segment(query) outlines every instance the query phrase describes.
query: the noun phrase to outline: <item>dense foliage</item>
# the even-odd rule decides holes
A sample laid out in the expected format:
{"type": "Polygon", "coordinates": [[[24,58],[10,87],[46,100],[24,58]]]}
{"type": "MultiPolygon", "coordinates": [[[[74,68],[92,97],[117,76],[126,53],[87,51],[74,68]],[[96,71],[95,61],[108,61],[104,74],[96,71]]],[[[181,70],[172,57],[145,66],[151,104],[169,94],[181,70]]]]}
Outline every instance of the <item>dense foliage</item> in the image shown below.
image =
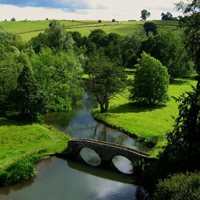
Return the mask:
{"type": "Polygon", "coordinates": [[[180,35],[176,33],[168,32],[159,32],[157,35],[148,37],[148,39],[142,42],[141,48],[141,52],[144,51],[148,53],[153,57],[159,60],[162,64],[168,68],[168,71],[169,75],[173,78],[182,77],[186,77],[190,75],[192,71],[193,66],[191,60],[191,59],[188,55],[185,49],[183,41],[180,35]]]}
{"type": "Polygon", "coordinates": [[[143,52],[140,60],[138,65],[136,65],[137,67],[137,71],[135,75],[135,77],[133,81],[133,87],[130,92],[131,95],[130,98],[137,101],[142,102],[149,105],[153,105],[158,103],[165,102],[168,100],[168,94],[167,96],[169,81],[169,75],[168,75],[166,67],[162,66],[161,62],[158,60],[143,52]]]}
{"type": "Polygon", "coordinates": [[[153,35],[156,35],[157,33],[157,25],[155,23],[151,22],[145,22],[143,26],[145,31],[148,37],[149,32],[153,33],[153,35]]]}
{"type": "Polygon", "coordinates": [[[125,87],[126,76],[124,70],[123,72],[123,68],[118,66],[114,63],[112,63],[109,59],[105,57],[95,56],[96,57],[92,57],[90,62],[89,63],[89,68],[88,72],[89,76],[89,83],[88,88],[94,95],[97,101],[100,105],[102,113],[107,111],[108,109],[109,104],[109,100],[115,97],[123,91],[125,87]]]}
{"type": "MultiPolygon", "coordinates": [[[[148,182],[146,186],[147,190],[151,191],[155,189],[155,184],[158,180],[166,177],[170,174],[179,173],[186,173],[186,171],[193,172],[200,169],[200,164],[199,160],[200,154],[200,83],[200,78],[199,74],[200,72],[199,41],[200,43],[199,30],[200,26],[199,19],[199,8],[200,10],[199,1],[193,0],[191,4],[185,5],[181,2],[177,4],[178,9],[183,9],[185,14],[186,14],[185,19],[188,23],[183,24],[185,28],[184,31],[186,38],[187,52],[191,57],[198,75],[197,80],[198,78],[197,86],[193,88],[193,91],[182,94],[179,98],[175,98],[176,101],[180,102],[179,109],[179,115],[176,119],[173,131],[167,133],[167,144],[164,148],[164,151],[159,155],[159,159],[154,164],[147,168],[143,175],[144,181],[148,182]],[[151,180],[150,188],[148,180],[151,180]]],[[[190,176],[178,175],[173,176],[171,180],[167,180],[159,183],[156,195],[156,199],[158,199],[164,195],[168,199],[198,199],[199,195],[199,174],[190,176]]]]}
{"type": "Polygon", "coordinates": [[[161,15],[161,19],[164,20],[179,20],[175,17],[173,17],[173,15],[169,12],[166,13],[166,14],[162,12],[161,15]]]}
{"type": "Polygon", "coordinates": [[[19,44],[18,38],[10,33],[1,32],[0,49],[0,111],[5,114],[8,111],[18,113],[24,116],[25,115],[34,120],[38,118],[41,113],[49,111],[62,111],[70,109],[73,102],[81,98],[83,94],[83,89],[79,78],[82,76],[83,72],[82,66],[84,65],[84,59],[83,55],[77,56],[73,53],[73,47],[74,41],[69,33],[65,33],[65,29],[57,21],[52,21],[44,33],[31,40],[28,44],[21,46],[19,44]]]}
{"type": "Polygon", "coordinates": [[[159,199],[166,200],[175,200],[173,199],[180,200],[195,200],[199,199],[200,193],[200,175],[196,173],[188,173],[184,174],[180,173],[182,174],[176,174],[172,176],[171,176],[163,181],[160,180],[158,185],[157,186],[157,190],[155,195],[154,200],[161,200],[159,199]]]}

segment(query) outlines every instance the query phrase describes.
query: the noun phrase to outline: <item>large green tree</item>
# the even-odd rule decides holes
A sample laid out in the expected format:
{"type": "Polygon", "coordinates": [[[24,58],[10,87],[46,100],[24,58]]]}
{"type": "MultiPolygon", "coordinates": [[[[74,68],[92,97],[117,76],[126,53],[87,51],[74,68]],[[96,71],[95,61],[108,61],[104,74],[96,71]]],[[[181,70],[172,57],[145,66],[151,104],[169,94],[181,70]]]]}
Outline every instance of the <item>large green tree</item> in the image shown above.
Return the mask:
{"type": "Polygon", "coordinates": [[[150,105],[158,104],[159,103],[166,102],[168,99],[168,94],[169,76],[167,72],[167,68],[162,65],[160,61],[143,52],[140,60],[137,66],[137,70],[133,83],[133,87],[130,91],[131,96],[129,97],[132,99],[150,105]]]}
{"type": "Polygon", "coordinates": [[[12,52],[12,48],[11,47],[4,44],[0,44],[0,109],[1,111],[10,110],[11,108],[10,101],[8,97],[17,86],[17,80],[20,73],[22,69],[22,66],[18,63],[17,62],[17,58],[15,54],[15,53],[12,52]]]}
{"type": "Polygon", "coordinates": [[[46,99],[47,105],[47,110],[61,111],[66,110],[70,108],[72,102],[74,102],[79,99],[80,99],[83,94],[83,89],[80,82],[80,78],[83,72],[82,66],[79,60],[79,57],[75,56],[73,53],[67,54],[63,52],[55,53],[49,48],[45,48],[47,49],[42,49],[40,53],[33,58],[31,62],[34,70],[34,75],[40,89],[43,93],[46,99]]]}
{"type": "Polygon", "coordinates": [[[109,101],[113,98],[114,98],[119,94],[124,91],[126,79],[126,76],[124,71],[122,67],[117,66],[116,64],[112,62],[106,57],[102,57],[97,55],[97,56],[92,57],[90,62],[89,65],[89,72],[88,70],[89,76],[89,83],[88,87],[89,89],[94,95],[96,99],[100,106],[101,110],[102,113],[107,112],[109,104],[109,101]]]}

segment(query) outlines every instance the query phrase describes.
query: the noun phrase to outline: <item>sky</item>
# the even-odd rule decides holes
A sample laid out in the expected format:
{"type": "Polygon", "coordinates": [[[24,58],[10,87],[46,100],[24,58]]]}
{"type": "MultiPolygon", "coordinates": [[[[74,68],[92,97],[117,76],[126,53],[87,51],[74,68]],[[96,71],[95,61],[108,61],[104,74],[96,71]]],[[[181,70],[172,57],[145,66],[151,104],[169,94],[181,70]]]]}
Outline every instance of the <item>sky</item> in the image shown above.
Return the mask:
{"type": "MultiPolygon", "coordinates": [[[[157,20],[161,19],[161,13],[171,12],[174,17],[182,14],[176,11],[174,3],[177,3],[181,0],[29,0],[31,1],[23,0],[0,0],[0,21],[7,19],[7,21],[14,17],[17,21],[26,20],[45,20],[46,18],[50,19],[81,20],[110,20],[114,19],[118,21],[136,20],[140,20],[141,14],[141,10],[145,9],[152,14],[148,19],[149,20],[157,19],[157,20]]],[[[184,0],[182,1],[186,3],[188,1],[184,0]]]]}

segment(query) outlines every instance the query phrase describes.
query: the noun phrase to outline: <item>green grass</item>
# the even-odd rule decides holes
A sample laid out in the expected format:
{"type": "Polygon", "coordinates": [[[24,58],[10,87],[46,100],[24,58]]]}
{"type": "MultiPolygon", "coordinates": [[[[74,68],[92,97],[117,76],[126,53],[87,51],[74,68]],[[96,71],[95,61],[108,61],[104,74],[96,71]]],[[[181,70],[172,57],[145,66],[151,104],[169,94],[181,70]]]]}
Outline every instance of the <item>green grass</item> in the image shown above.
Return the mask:
{"type": "MultiPolygon", "coordinates": [[[[101,28],[102,29],[107,33],[115,32],[121,35],[125,35],[130,32],[132,32],[137,29],[142,27],[145,22],[141,21],[132,21],[130,22],[126,21],[118,22],[114,22],[114,23],[106,21],[101,21],[103,22],[98,24],[96,20],[86,20],[74,21],[59,20],[60,23],[65,25],[66,29],[66,31],[78,31],[83,35],[84,35],[88,36],[92,30],[101,28]]],[[[37,20],[39,21],[16,21],[12,22],[10,21],[4,22],[0,22],[0,31],[7,31],[15,33],[13,34],[18,34],[22,37],[24,41],[27,41],[36,36],[41,32],[42,32],[48,27],[51,20],[47,21],[41,21],[37,20]]],[[[158,30],[159,31],[171,31],[178,30],[178,21],[170,21],[154,20],[156,21],[152,21],[157,24],[158,30]]]]}
{"type": "MultiPolygon", "coordinates": [[[[129,91],[125,90],[123,94],[114,99],[110,101],[110,106],[108,112],[104,114],[99,113],[99,108],[95,109],[93,112],[94,117],[112,126],[121,130],[126,133],[135,135],[139,137],[142,141],[154,143],[156,140],[156,145],[151,155],[155,155],[161,150],[162,146],[166,144],[165,134],[173,129],[174,121],[171,116],[178,117],[178,105],[172,97],[166,105],[148,106],[143,106],[139,105],[135,102],[128,100],[129,95],[129,91]]],[[[191,85],[195,85],[197,81],[186,79],[188,80],[177,79],[175,83],[169,86],[169,95],[177,97],[185,91],[191,90],[191,85]]]]}
{"type": "Polygon", "coordinates": [[[34,155],[38,154],[41,156],[58,152],[64,151],[67,147],[68,140],[70,139],[70,136],[67,136],[63,133],[56,131],[53,127],[44,125],[36,124],[31,124],[23,122],[15,121],[0,117],[0,170],[10,165],[23,157],[29,157],[30,155],[34,155]]]}

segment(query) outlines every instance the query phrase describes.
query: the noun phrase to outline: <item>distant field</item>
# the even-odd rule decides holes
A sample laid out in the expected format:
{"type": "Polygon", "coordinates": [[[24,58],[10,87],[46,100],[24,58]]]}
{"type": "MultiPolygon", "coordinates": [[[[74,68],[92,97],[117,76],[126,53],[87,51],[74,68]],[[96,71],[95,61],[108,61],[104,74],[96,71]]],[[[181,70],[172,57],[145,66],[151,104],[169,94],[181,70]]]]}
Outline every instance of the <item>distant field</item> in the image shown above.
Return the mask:
{"type": "MultiPolygon", "coordinates": [[[[102,23],[98,23],[97,21],[93,20],[68,21],[66,20],[57,20],[66,27],[66,31],[78,31],[83,35],[89,35],[89,34],[92,30],[101,28],[102,29],[107,33],[115,32],[122,35],[126,35],[129,32],[133,32],[135,29],[142,28],[145,22],[141,21],[130,21],[132,22],[125,21],[112,23],[111,21],[102,21],[102,23]]],[[[43,21],[20,21],[10,22],[12,21],[6,22],[0,22],[0,31],[7,31],[12,32],[19,35],[23,38],[24,41],[27,41],[36,36],[41,32],[42,32],[48,27],[51,20],[47,20],[43,21]]],[[[178,30],[178,21],[169,21],[155,20],[154,23],[156,23],[159,31],[171,31],[178,30]]]]}

